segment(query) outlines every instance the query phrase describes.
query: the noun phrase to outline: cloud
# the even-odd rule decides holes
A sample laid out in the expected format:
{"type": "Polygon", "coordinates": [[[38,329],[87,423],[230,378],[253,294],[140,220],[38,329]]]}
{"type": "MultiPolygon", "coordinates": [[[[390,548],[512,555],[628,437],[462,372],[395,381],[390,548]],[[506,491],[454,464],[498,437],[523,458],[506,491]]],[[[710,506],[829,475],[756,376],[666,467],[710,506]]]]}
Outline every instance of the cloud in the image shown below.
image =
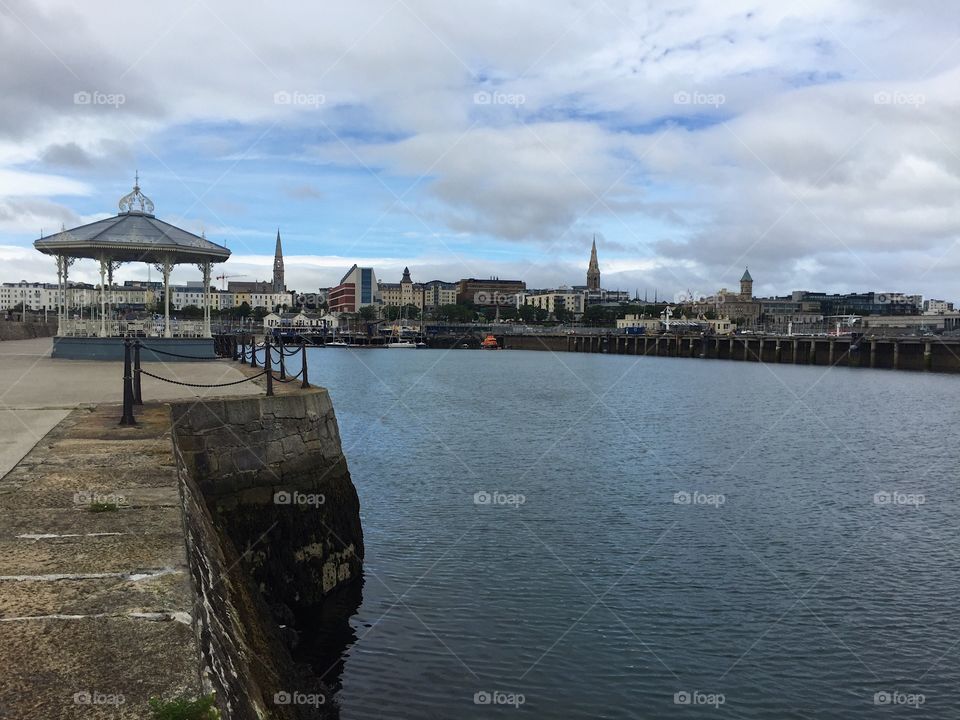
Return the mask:
{"type": "Polygon", "coordinates": [[[246,255],[260,251],[244,239],[301,223],[291,236],[328,238],[317,251],[328,259],[350,247],[360,256],[378,253],[388,229],[372,228],[384,214],[399,258],[383,258],[386,270],[419,257],[454,280],[468,265],[507,275],[529,272],[531,284],[582,282],[584,240],[599,231],[604,282],[698,290],[733,284],[748,263],[761,292],[786,292],[798,286],[849,289],[897,286],[941,295],[952,293],[960,219],[959,47],[955,42],[954,5],[944,1],[911,6],[889,0],[807,0],[803,3],[606,0],[592,5],[571,1],[513,4],[364,2],[352,5],[262,8],[215,1],[197,4],[181,1],[119,13],[103,0],[77,5],[66,0],[15,1],[0,6],[0,89],[6,101],[0,128],[0,241],[20,241],[37,227],[97,212],[85,199],[133,161],[150,162],[167,198],[157,207],[181,209],[195,224],[228,228],[246,255]],[[451,250],[433,247],[428,259],[411,233],[442,238],[451,250]]]}

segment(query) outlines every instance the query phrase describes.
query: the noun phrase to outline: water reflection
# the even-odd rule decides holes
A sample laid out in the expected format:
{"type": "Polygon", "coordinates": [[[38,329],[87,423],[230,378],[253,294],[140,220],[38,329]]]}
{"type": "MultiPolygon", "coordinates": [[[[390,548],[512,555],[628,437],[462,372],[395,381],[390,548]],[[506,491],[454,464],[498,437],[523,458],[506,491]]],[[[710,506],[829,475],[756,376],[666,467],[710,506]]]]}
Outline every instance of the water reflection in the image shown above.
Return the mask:
{"type": "Polygon", "coordinates": [[[300,640],[293,652],[294,660],[309,665],[315,678],[322,682],[335,693],[341,689],[342,677],[347,651],[358,638],[351,621],[362,603],[364,580],[362,576],[357,581],[336,590],[328,596],[322,606],[308,612],[302,612],[295,618],[300,640]]]}

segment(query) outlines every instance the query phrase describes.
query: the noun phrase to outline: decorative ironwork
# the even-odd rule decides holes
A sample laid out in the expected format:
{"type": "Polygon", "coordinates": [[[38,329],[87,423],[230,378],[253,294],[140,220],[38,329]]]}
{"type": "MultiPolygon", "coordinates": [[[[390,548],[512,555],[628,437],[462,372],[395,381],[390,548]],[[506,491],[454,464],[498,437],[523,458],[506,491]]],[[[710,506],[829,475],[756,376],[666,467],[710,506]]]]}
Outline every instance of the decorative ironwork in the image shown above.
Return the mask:
{"type": "Polygon", "coordinates": [[[137,211],[147,214],[154,214],[154,203],[142,193],[139,184],[139,176],[137,171],[135,178],[135,182],[132,192],[122,197],[119,202],[119,208],[122,213],[127,213],[137,211]],[[135,207],[139,205],[139,210],[135,207]]]}

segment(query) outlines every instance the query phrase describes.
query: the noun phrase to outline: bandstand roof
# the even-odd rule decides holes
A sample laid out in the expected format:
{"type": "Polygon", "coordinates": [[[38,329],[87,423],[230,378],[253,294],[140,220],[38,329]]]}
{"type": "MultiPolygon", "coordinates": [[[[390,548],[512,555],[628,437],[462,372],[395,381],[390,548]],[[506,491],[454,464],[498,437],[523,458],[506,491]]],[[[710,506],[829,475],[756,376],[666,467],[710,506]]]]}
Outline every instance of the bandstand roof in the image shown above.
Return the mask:
{"type": "Polygon", "coordinates": [[[160,263],[166,260],[172,263],[222,262],[228,259],[231,253],[227,248],[156,218],[153,213],[154,205],[140,190],[137,182],[131,193],[120,199],[120,211],[118,215],[57,233],[34,241],[34,248],[43,253],[77,258],[106,259],[114,261],[160,263]]]}

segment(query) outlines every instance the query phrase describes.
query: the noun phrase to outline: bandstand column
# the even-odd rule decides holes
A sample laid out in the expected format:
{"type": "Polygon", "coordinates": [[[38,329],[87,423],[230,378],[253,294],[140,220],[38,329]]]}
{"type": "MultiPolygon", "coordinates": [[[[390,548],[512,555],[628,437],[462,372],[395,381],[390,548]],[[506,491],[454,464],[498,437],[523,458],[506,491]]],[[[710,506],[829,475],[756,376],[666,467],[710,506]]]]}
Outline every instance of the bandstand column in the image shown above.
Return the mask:
{"type": "Polygon", "coordinates": [[[172,337],[172,331],[170,319],[170,304],[169,279],[171,268],[171,264],[168,259],[165,259],[162,266],[164,289],[164,337],[168,338],[172,337]]]}
{"type": "Polygon", "coordinates": [[[58,324],[57,335],[62,336],[64,332],[63,301],[62,302],[63,294],[64,256],[57,254],[56,259],[58,283],[57,294],[57,322],[58,324]]]}
{"type": "Polygon", "coordinates": [[[210,305],[211,297],[210,289],[211,275],[211,264],[207,262],[202,263],[204,294],[203,293],[204,314],[204,325],[203,327],[204,337],[208,338],[211,337],[211,309],[210,305]]]}
{"type": "Polygon", "coordinates": [[[101,310],[100,317],[101,321],[100,326],[100,337],[106,337],[106,290],[105,286],[107,267],[107,260],[101,255],[100,264],[100,300],[101,310]]]}

